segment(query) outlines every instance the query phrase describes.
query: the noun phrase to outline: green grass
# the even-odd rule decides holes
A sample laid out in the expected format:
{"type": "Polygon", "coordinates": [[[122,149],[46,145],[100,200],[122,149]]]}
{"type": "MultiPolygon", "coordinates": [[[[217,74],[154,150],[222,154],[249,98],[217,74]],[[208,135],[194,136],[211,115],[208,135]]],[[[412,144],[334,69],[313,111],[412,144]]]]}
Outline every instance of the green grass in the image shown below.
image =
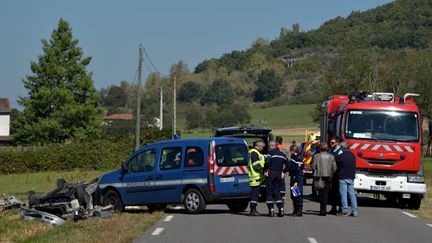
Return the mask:
{"type": "Polygon", "coordinates": [[[307,105],[285,105],[266,108],[251,108],[250,113],[252,118],[250,123],[253,124],[259,125],[261,119],[267,119],[267,124],[262,125],[264,126],[272,128],[296,128],[311,127],[315,127],[319,124],[314,122],[310,114],[315,110],[316,105],[309,104],[307,105]]]}
{"type": "Polygon", "coordinates": [[[104,172],[96,171],[81,171],[78,170],[70,172],[48,172],[30,173],[20,174],[0,175],[0,196],[13,195],[23,199],[27,197],[26,193],[32,190],[36,192],[46,192],[54,189],[56,185],[57,179],[64,178],[68,182],[78,182],[84,180],[90,180],[99,176],[104,172]]]}
{"type": "MultiPolygon", "coordinates": [[[[26,221],[19,218],[19,210],[15,209],[10,211],[0,213],[0,242],[130,242],[142,235],[145,230],[150,227],[163,216],[163,212],[157,212],[150,214],[144,211],[139,211],[116,214],[110,218],[92,218],[80,221],[67,221],[64,225],[53,227],[41,222],[35,221],[26,221]]],[[[26,192],[33,190],[37,192],[46,192],[55,189],[57,178],[63,178],[68,182],[75,183],[84,180],[90,180],[101,175],[104,172],[96,171],[74,171],[70,172],[47,172],[23,174],[0,175],[0,193],[1,197],[8,195],[15,195],[25,201],[26,199],[26,192]]]]}
{"type": "Polygon", "coordinates": [[[424,159],[424,172],[425,180],[427,187],[427,191],[423,198],[421,206],[419,210],[417,211],[411,211],[414,213],[422,217],[431,222],[432,222],[432,158],[427,158],[429,159],[424,159]]]}
{"type": "MultiPolygon", "coordinates": [[[[306,105],[287,105],[277,106],[266,108],[260,108],[258,107],[250,108],[249,111],[251,118],[250,124],[273,128],[294,128],[317,127],[318,123],[314,122],[310,114],[315,110],[316,105],[310,104],[306,105]],[[264,119],[268,122],[265,124],[260,124],[260,119],[264,119]]],[[[186,126],[186,122],[184,118],[179,115],[179,118],[177,124],[178,128],[184,130],[186,126]]]]}
{"type": "Polygon", "coordinates": [[[183,138],[202,138],[209,137],[213,136],[213,132],[209,131],[207,132],[199,132],[185,133],[180,136],[183,138]]]}

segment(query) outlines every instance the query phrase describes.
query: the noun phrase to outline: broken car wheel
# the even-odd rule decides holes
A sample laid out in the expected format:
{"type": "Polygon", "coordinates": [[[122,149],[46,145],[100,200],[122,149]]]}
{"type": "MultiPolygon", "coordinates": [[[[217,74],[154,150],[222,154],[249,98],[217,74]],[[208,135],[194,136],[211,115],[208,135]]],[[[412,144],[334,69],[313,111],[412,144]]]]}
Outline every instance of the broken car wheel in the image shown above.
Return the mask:
{"type": "Polygon", "coordinates": [[[124,210],[124,206],[120,197],[116,191],[110,190],[103,195],[103,205],[105,206],[112,205],[115,211],[122,211],[124,210]]]}

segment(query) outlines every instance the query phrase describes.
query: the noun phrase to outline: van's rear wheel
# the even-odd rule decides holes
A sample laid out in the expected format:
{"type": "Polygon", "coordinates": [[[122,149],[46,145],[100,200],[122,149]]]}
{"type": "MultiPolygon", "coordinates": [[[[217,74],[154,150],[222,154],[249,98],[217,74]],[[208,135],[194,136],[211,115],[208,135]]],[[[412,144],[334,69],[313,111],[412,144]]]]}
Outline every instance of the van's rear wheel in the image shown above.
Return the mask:
{"type": "Polygon", "coordinates": [[[206,205],[206,203],[200,191],[194,188],[191,188],[185,193],[184,197],[183,204],[187,212],[192,214],[196,214],[200,213],[205,209],[206,205]]]}
{"type": "Polygon", "coordinates": [[[240,201],[235,201],[228,203],[227,204],[227,205],[231,212],[236,213],[244,212],[247,208],[249,204],[249,200],[238,200],[240,201]]]}
{"type": "Polygon", "coordinates": [[[124,210],[124,206],[120,197],[116,191],[112,190],[108,190],[103,196],[103,206],[112,205],[115,211],[122,211],[124,210]]]}

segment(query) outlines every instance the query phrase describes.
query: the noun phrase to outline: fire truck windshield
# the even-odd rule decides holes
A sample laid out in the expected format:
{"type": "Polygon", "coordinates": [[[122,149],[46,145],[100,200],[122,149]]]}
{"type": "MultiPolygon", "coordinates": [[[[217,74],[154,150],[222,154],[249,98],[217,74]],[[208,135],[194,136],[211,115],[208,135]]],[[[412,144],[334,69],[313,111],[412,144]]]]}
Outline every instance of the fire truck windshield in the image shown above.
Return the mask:
{"type": "Polygon", "coordinates": [[[388,111],[377,110],[349,110],[348,115],[346,120],[345,133],[346,138],[373,140],[402,141],[400,142],[409,141],[418,141],[419,135],[418,115],[414,112],[388,111]]]}

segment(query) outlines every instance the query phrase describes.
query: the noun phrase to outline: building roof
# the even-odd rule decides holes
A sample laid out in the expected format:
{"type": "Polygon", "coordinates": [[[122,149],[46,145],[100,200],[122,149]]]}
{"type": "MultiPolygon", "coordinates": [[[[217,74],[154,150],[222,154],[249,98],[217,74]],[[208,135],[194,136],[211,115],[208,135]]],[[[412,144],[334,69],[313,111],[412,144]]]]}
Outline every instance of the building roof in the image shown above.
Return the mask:
{"type": "Polygon", "coordinates": [[[9,99],[7,98],[0,98],[0,113],[10,113],[11,110],[10,107],[9,99]]]}
{"type": "Polygon", "coordinates": [[[106,116],[105,115],[104,120],[134,120],[134,116],[131,114],[111,114],[113,115],[106,116]]]}

